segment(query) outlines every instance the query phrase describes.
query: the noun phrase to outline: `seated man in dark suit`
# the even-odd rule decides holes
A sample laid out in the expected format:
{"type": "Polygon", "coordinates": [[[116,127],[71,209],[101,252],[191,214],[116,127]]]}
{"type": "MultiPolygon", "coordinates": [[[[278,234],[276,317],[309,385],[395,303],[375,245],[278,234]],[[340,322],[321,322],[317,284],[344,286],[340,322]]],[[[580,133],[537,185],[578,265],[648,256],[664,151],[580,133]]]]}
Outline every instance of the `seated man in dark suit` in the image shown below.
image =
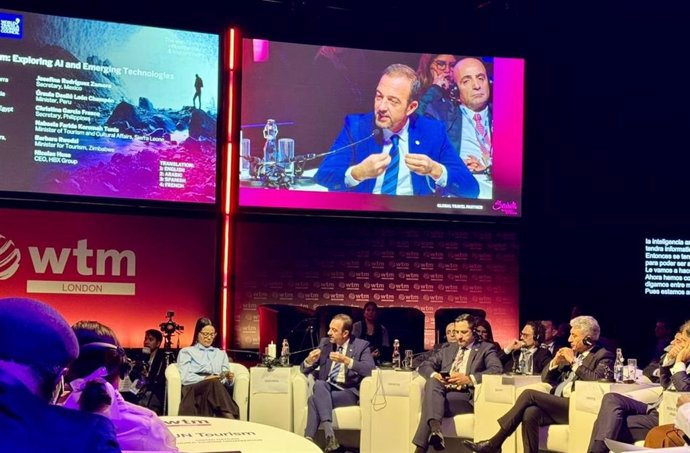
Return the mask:
{"type": "Polygon", "coordinates": [[[143,386],[139,392],[139,398],[136,404],[147,407],[155,412],[159,415],[163,415],[163,403],[165,396],[165,369],[167,365],[164,351],[160,349],[162,341],[162,333],[158,330],[154,329],[150,329],[145,332],[143,353],[146,366],[144,367],[145,371],[142,375],[143,381],[143,386]]]}
{"type": "Polygon", "coordinates": [[[398,195],[449,195],[476,199],[479,193],[479,186],[448,139],[443,122],[413,115],[417,108],[420,83],[414,70],[406,65],[395,64],[386,68],[377,86],[374,105],[374,112],[366,114],[347,115],[344,126],[331,149],[338,151],[326,156],[315,176],[316,182],[332,191],[349,191],[363,193],[398,195]],[[382,137],[376,135],[382,129],[382,137]]]}
{"type": "MultiPolygon", "coordinates": [[[[649,405],[617,393],[607,393],[603,398],[599,413],[594,425],[588,452],[593,453],[607,453],[608,449],[603,441],[607,438],[629,443],[645,439],[648,433],[659,424],[659,414],[657,409],[661,402],[661,398],[653,404],[649,405]]],[[[684,392],[690,391],[690,377],[687,372],[686,366],[690,361],[690,321],[686,321],[680,328],[674,339],[668,352],[661,357],[660,376],[660,383],[664,389],[671,389],[684,392]]]]}
{"type": "Polygon", "coordinates": [[[544,337],[544,329],[542,325],[539,321],[528,321],[523,328],[520,334],[520,339],[513,340],[504,350],[504,354],[501,360],[504,365],[504,373],[531,374],[535,374],[540,375],[551,360],[552,356],[548,349],[539,347],[544,337]]]}
{"type": "Polygon", "coordinates": [[[548,319],[546,320],[542,320],[541,323],[544,328],[544,339],[540,347],[548,349],[551,354],[552,355],[556,354],[558,350],[563,347],[567,347],[569,345],[558,336],[558,324],[554,320],[548,319]]]}
{"type": "Polygon", "coordinates": [[[533,390],[524,391],[510,410],[498,420],[500,430],[491,438],[477,443],[466,440],[462,442],[473,451],[481,453],[499,453],[503,442],[522,424],[523,445],[525,453],[539,453],[539,427],[552,424],[568,424],[569,395],[576,380],[595,381],[607,377],[612,370],[614,354],[595,344],[601,334],[598,322],[592,316],[579,316],[572,319],[569,340],[572,348],[561,348],[543,371],[542,380],[553,386],[551,394],[533,390]]]}
{"type": "Polygon", "coordinates": [[[30,299],[0,299],[0,452],[42,453],[46,452],[69,453],[101,453],[120,452],[112,423],[105,417],[52,405],[61,394],[63,377],[67,366],[78,356],[79,348],[75,334],[65,320],[52,307],[30,299]]]}
{"type": "Polygon", "coordinates": [[[375,365],[367,340],[350,337],[352,326],[352,319],[346,314],[337,314],[330,322],[327,338],[322,339],[318,348],[312,351],[301,365],[301,371],[305,374],[313,374],[315,378],[313,393],[308,400],[307,424],[305,430],[305,437],[313,439],[320,425],[324,428],[327,444],[324,451],[329,452],[337,450],[339,446],[332,427],[332,412],[334,408],[359,404],[359,386],[363,378],[370,375],[375,365]]]}
{"type": "Polygon", "coordinates": [[[483,374],[499,374],[503,371],[495,346],[491,343],[479,342],[475,331],[476,318],[465,313],[455,320],[455,330],[456,342],[440,349],[419,367],[418,372],[427,379],[424,388],[421,417],[417,431],[412,441],[417,447],[416,452],[426,452],[430,443],[436,450],[445,449],[445,441],[441,432],[441,417],[474,412],[473,404],[474,386],[481,383],[483,374]]]}

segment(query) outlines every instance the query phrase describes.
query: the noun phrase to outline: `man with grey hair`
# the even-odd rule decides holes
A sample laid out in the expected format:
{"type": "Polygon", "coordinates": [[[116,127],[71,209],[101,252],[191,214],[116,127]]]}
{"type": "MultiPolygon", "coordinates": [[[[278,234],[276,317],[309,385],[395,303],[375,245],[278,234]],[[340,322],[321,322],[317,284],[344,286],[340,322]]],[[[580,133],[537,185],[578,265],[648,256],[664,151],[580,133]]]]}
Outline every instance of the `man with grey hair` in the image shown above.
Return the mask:
{"type": "Polygon", "coordinates": [[[549,364],[542,372],[542,380],[552,385],[551,393],[545,393],[535,390],[526,390],[520,395],[512,408],[498,420],[500,429],[494,436],[487,440],[477,442],[463,441],[465,445],[473,451],[481,453],[497,453],[501,451],[501,445],[521,424],[522,428],[524,453],[539,453],[539,426],[568,423],[569,397],[576,380],[595,381],[607,377],[613,365],[614,354],[596,344],[600,334],[599,323],[592,316],[577,316],[570,321],[569,347],[559,349],[549,364]]]}
{"type": "Polygon", "coordinates": [[[332,191],[344,191],[390,195],[449,195],[468,198],[477,198],[479,191],[478,184],[462,161],[451,143],[441,122],[414,114],[418,106],[419,84],[415,71],[407,65],[392,64],[383,72],[375,92],[374,111],[366,114],[347,115],[345,124],[332,147],[332,153],[325,158],[315,176],[316,182],[332,191]]]}
{"type": "Polygon", "coordinates": [[[106,417],[63,408],[53,405],[59,396],[63,376],[67,366],[78,356],[79,348],[75,334],[60,314],[48,305],[29,299],[0,299],[0,451],[33,453],[46,452],[70,453],[77,452],[91,453],[120,452],[112,423],[106,417]]]}

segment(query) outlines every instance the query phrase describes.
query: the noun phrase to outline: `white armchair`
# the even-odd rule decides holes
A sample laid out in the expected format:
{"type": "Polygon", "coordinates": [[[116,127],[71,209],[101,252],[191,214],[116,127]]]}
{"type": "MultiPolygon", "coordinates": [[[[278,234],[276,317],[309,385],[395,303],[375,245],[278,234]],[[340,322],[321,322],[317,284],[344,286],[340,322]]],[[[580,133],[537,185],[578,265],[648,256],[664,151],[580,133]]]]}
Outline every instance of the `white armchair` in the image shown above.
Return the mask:
{"type": "MultiPolygon", "coordinates": [[[[650,403],[656,400],[660,394],[660,387],[655,385],[641,384],[614,384],[597,382],[577,381],[576,390],[570,395],[569,416],[569,425],[551,425],[540,428],[540,450],[565,453],[579,453],[587,451],[595,421],[599,412],[603,395],[611,391],[623,393],[632,398],[646,403],[650,403]]],[[[548,392],[550,387],[542,383],[520,389],[520,392],[528,388],[548,392]]],[[[518,453],[522,453],[522,435],[518,430],[518,442],[517,449],[518,453]]]]}
{"type": "MultiPolygon", "coordinates": [[[[570,425],[548,425],[540,428],[539,438],[540,450],[544,450],[552,452],[569,453],[570,429],[570,425]]],[[[523,387],[517,390],[518,397],[523,392],[528,389],[549,393],[551,386],[542,382],[523,387]]],[[[517,447],[516,449],[518,453],[523,453],[523,438],[520,427],[517,431],[517,447]]],[[[573,413],[575,405],[570,403],[569,410],[570,424],[573,424],[573,413]]],[[[571,394],[571,401],[574,401],[575,393],[571,394]]],[[[591,433],[591,429],[587,436],[591,433]]]]}
{"type": "MultiPolygon", "coordinates": [[[[303,437],[307,421],[308,399],[312,392],[314,379],[312,375],[308,377],[300,372],[293,376],[292,380],[293,390],[293,432],[303,437]]],[[[360,435],[360,439],[359,443],[362,453],[366,453],[368,447],[363,447],[364,445],[368,446],[370,433],[369,429],[362,430],[362,421],[363,415],[360,405],[335,408],[333,411],[333,418],[332,423],[334,430],[358,431],[360,435]]],[[[374,382],[369,377],[364,379],[360,385],[360,395],[364,394],[368,395],[373,393],[372,387],[374,382]]]]}
{"type": "MultiPolygon", "coordinates": [[[[442,433],[446,437],[454,437],[475,440],[475,413],[469,413],[467,414],[462,414],[449,418],[443,418],[441,422],[442,433]]],[[[414,421],[415,431],[421,417],[422,406],[422,402],[426,380],[422,375],[415,378],[411,387],[410,406],[410,410],[414,421]]],[[[480,383],[475,389],[475,408],[479,399],[483,394],[480,383]]]]}
{"type": "MultiPolygon", "coordinates": [[[[230,371],[235,374],[233,389],[233,398],[239,407],[241,420],[248,420],[249,384],[249,371],[244,365],[237,363],[230,363],[230,371]]],[[[167,415],[174,416],[178,415],[182,389],[180,373],[177,365],[173,363],[166,368],[165,373],[167,384],[167,391],[166,395],[167,403],[167,415]]]]}
{"type": "Polygon", "coordinates": [[[663,392],[662,402],[659,408],[659,425],[671,424],[675,423],[675,419],[677,412],[676,402],[681,395],[685,395],[690,394],[690,392],[680,392],[667,390],[663,392]]]}

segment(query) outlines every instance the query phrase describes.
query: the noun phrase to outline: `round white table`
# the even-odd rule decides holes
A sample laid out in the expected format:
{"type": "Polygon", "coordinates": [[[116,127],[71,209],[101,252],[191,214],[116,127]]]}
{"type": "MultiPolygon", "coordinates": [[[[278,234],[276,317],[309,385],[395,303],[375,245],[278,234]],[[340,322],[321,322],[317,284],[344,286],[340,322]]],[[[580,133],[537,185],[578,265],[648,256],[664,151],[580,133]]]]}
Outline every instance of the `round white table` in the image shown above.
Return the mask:
{"type": "Polygon", "coordinates": [[[176,438],[178,449],[182,452],[203,452],[248,453],[287,452],[294,453],[320,453],[321,449],[310,441],[293,433],[270,426],[251,422],[219,418],[184,416],[165,416],[160,417],[176,438]]]}

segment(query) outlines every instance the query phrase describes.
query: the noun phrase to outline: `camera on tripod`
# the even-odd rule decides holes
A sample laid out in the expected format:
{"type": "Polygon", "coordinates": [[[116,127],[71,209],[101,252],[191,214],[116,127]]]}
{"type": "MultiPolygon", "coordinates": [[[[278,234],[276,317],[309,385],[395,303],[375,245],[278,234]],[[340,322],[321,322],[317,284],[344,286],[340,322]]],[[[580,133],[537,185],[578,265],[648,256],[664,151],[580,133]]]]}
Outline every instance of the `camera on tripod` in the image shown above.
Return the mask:
{"type": "Polygon", "coordinates": [[[167,320],[159,325],[160,329],[164,336],[165,349],[170,349],[172,344],[171,337],[176,333],[184,331],[184,326],[177,323],[173,320],[175,313],[174,311],[167,311],[166,314],[167,320]]]}

